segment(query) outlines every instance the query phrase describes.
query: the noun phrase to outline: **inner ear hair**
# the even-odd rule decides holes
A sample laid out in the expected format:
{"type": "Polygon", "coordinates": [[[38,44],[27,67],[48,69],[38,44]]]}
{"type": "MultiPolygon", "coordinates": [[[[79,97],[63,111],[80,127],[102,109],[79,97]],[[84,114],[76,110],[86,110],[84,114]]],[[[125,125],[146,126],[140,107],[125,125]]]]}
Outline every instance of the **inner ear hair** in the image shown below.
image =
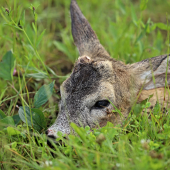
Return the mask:
{"type": "Polygon", "coordinates": [[[140,62],[133,64],[130,66],[133,70],[134,71],[133,74],[137,77],[139,82],[140,82],[141,86],[143,86],[143,90],[149,90],[157,88],[165,87],[165,79],[166,81],[167,79],[167,83],[166,85],[169,86],[170,84],[170,59],[169,55],[161,55],[163,56],[159,56],[144,60],[140,62]]]}
{"type": "Polygon", "coordinates": [[[156,103],[157,100],[161,105],[167,106],[165,107],[170,107],[170,89],[169,91],[170,83],[170,59],[169,55],[162,55],[160,56],[159,56],[147,59],[137,63],[130,65],[130,69],[132,69],[133,74],[137,81],[139,93],[140,95],[138,99],[138,103],[146,99],[151,95],[153,95],[153,97],[151,97],[149,101],[153,107],[156,103]]]}

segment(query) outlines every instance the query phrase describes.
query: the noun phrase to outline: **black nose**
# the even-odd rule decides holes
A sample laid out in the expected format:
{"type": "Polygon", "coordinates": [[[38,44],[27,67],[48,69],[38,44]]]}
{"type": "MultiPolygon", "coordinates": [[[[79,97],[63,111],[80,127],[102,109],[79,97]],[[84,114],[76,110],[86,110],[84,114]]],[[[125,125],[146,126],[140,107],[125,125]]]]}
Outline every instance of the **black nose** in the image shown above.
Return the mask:
{"type": "Polygon", "coordinates": [[[56,139],[57,138],[53,135],[47,135],[48,137],[52,139],[56,139]]]}
{"type": "Polygon", "coordinates": [[[52,140],[55,139],[56,139],[54,135],[47,135],[49,134],[49,130],[46,130],[45,134],[46,134],[48,138],[47,139],[47,145],[51,148],[55,148],[53,143],[52,140]],[[51,141],[50,139],[51,137],[51,141]]]}
{"type": "Polygon", "coordinates": [[[53,135],[47,135],[49,134],[49,130],[46,130],[45,134],[50,138],[52,139],[56,139],[57,138],[53,135]]]}

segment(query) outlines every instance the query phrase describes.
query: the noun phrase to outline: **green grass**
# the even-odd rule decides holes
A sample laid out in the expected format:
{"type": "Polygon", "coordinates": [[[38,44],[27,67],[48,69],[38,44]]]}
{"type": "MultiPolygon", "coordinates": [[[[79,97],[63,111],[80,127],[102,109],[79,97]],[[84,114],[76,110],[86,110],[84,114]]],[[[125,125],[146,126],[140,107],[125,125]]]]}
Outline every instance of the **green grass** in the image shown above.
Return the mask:
{"type": "MultiPolygon", "coordinates": [[[[0,78],[0,165],[0,169],[58,169],[119,169],[123,170],[152,169],[169,169],[170,163],[170,115],[169,117],[170,110],[164,115],[158,104],[155,107],[149,114],[145,113],[142,116],[139,109],[140,105],[136,105],[132,113],[122,126],[119,125],[115,126],[109,122],[106,127],[95,129],[91,132],[89,127],[79,128],[72,124],[73,127],[80,137],[70,135],[68,140],[61,138],[57,140],[64,141],[50,148],[47,144],[46,136],[44,133],[47,127],[51,125],[54,121],[58,112],[58,105],[59,97],[57,93],[59,86],[69,75],[75,61],[79,56],[71,35],[71,31],[69,10],[70,0],[37,0],[33,1],[29,0],[5,0],[1,2],[0,33],[0,60],[11,49],[15,58],[14,66],[8,73],[7,71],[8,78],[0,78]],[[20,106],[26,106],[19,112],[24,115],[26,107],[28,107],[28,112],[33,111],[37,114],[37,119],[41,118],[40,123],[43,123],[43,127],[36,125],[36,122],[31,118],[30,123],[23,117],[22,121],[17,117],[20,106]],[[46,103],[36,104],[41,99],[33,98],[35,94],[49,87],[42,84],[51,84],[55,80],[53,96],[49,90],[48,95],[43,97],[50,100],[46,103]],[[15,76],[11,76],[10,71],[12,72],[15,66],[17,73],[15,76]],[[10,13],[5,12],[5,7],[9,9],[10,13]],[[16,115],[14,123],[12,116],[16,115]],[[32,10],[34,5],[35,11],[32,10]],[[27,123],[23,123],[24,119],[27,123]]],[[[132,63],[163,54],[169,53],[169,32],[170,26],[166,26],[170,18],[169,1],[156,0],[145,3],[148,0],[90,0],[82,1],[78,0],[78,3],[84,14],[91,24],[102,44],[107,50],[111,56],[127,63],[132,63]]],[[[146,109],[149,105],[149,101],[141,107],[146,109]]],[[[1,64],[0,72],[4,66],[4,64],[1,64]]]]}

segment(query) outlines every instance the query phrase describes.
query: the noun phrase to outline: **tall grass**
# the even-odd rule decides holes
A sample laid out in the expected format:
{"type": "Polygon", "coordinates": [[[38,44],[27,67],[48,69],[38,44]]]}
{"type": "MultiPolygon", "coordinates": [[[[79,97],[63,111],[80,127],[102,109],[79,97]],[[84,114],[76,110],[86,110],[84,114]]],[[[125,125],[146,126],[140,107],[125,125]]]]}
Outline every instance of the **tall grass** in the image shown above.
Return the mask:
{"type": "MultiPolygon", "coordinates": [[[[70,135],[68,141],[60,135],[60,142],[52,147],[48,147],[45,132],[45,128],[53,123],[58,112],[58,102],[60,97],[57,93],[59,86],[69,75],[75,61],[78,57],[78,52],[73,42],[71,31],[69,10],[70,0],[38,0],[34,1],[28,0],[11,0],[1,2],[0,35],[0,60],[5,55],[7,51],[12,50],[14,58],[14,66],[11,70],[14,76],[7,80],[0,78],[0,168],[3,169],[109,169],[169,169],[170,163],[169,159],[170,155],[169,138],[170,123],[169,110],[164,115],[158,103],[149,113],[141,114],[140,106],[147,110],[149,101],[142,105],[136,105],[132,113],[124,123],[123,127],[119,125],[115,126],[109,122],[106,127],[95,129],[92,132],[89,127],[81,128],[71,124],[80,137],[70,135]],[[40,90],[49,88],[49,84],[55,81],[53,96],[50,90],[46,96],[48,102],[37,106],[35,101],[39,100],[34,97],[40,90]],[[44,127],[37,126],[31,114],[30,122],[23,123],[18,116],[19,108],[21,115],[23,112],[23,120],[27,120],[26,110],[28,107],[28,113],[34,112],[38,114],[41,119],[44,124],[44,127]],[[47,86],[43,86],[43,84],[48,84],[47,86]]],[[[78,1],[78,3],[84,14],[91,24],[102,44],[107,50],[111,56],[127,63],[132,63],[163,54],[169,53],[169,27],[168,23],[170,15],[169,8],[170,2],[158,0],[151,1],[143,0],[98,0],[78,1]]]]}

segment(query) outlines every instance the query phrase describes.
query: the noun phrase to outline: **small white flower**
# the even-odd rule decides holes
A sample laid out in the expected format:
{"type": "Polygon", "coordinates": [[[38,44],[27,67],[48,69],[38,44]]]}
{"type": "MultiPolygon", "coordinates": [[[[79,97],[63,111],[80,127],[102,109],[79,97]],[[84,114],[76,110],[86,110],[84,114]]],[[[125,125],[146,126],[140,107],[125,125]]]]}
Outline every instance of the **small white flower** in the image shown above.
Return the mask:
{"type": "Polygon", "coordinates": [[[121,167],[121,164],[120,163],[116,163],[117,168],[118,167],[121,167]]]}
{"type": "Polygon", "coordinates": [[[140,144],[143,144],[147,141],[144,139],[143,138],[140,142],[142,143],[140,144]]]}
{"type": "Polygon", "coordinates": [[[48,166],[49,166],[49,162],[47,161],[45,161],[45,165],[48,166]]]}
{"type": "Polygon", "coordinates": [[[45,165],[48,166],[52,165],[52,161],[45,161],[45,165]]]}
{"type": "Polygon", "coordinates": [[[148,143],[151,141],[148,139],[143,139],[139,142],[141,142],[141,144],[148,143]]]}

